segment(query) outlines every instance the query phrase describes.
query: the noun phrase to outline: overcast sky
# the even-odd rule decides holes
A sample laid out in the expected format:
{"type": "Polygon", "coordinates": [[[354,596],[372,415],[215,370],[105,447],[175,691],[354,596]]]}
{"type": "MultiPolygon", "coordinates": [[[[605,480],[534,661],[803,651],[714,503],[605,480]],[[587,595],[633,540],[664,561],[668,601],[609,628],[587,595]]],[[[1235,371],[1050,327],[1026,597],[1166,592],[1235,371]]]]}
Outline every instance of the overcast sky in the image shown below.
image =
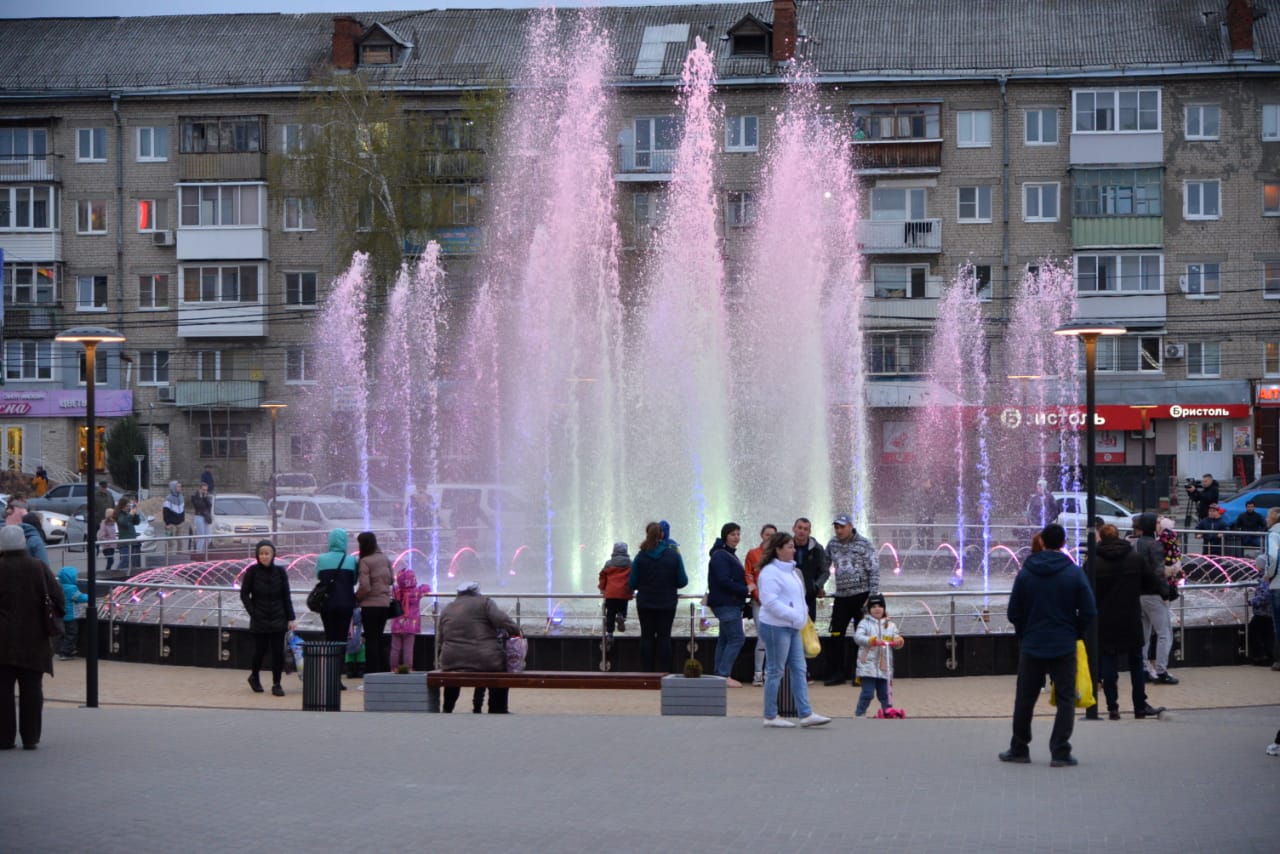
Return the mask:
{"type": "MultiPolygon", "coordinates": [[[[280,0],[37,0],[33,2],[3,0],[0,5],[4,10],[0,17],[88,17],[260,12],[352,12],[446,8],[502,8],[519,7],[605,5],[623,6],[688,4],[691,0],[560,0],[554,3],[541,0],[415,0],[280,0]]],[[[747,2],[747,0],[715,0],[715,2],[747,2]]]]}

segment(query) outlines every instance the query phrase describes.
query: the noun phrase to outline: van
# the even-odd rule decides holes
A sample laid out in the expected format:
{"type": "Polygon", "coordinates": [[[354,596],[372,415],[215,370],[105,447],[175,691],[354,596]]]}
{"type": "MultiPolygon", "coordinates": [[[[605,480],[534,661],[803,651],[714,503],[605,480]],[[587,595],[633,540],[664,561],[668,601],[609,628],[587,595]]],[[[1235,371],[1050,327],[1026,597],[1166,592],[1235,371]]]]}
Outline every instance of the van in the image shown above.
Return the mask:
{"type": "Polygon", "coordinates": [[[430,495],[439,511],[439,523],[442,528],[454,528],[461,522],[464,527],[475,523],[463,517],[470,516],[472,520],[478,520],[479,527],[491,529],[500,523],[505,528],[513,527],[522,528],[537,524],[538,518],[536,507],[505,485],[482,483],[438,483],[422,487],[422,491],[430,495]]]}
{"type": "Polygon", "coordinates": [[[276,494],[281,495],[295,494],[310,495],[317,492],[318,484],[314,476],[306,472],[280,472],[275,477],[276,494]]]}

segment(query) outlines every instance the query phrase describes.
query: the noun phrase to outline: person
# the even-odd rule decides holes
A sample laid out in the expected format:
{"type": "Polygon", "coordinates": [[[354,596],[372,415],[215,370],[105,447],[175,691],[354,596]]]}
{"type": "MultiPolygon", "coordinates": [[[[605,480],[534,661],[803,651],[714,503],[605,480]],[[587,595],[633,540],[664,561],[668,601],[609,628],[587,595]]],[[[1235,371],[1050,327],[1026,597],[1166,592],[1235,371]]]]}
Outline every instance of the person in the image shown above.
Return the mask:
{"type": "Polygon", "coordinates": [[[808,518],[800,517],[794,522],[792,535],[796,551],[795,563],[805,583],[805,599],[810,619],[816,620],[816,607],[817,599],[825,596],[825,584],[829,578],[829,559],[821,545],[811,537],[812,525],[808,518]]]}
{"type": "Polygon", "coordinates": [[[191,508],[196,536],[195,541],[195,549],[201,551],[206,550],[209,543],[213,520],[213,497],[208,483],[204,482],[202,477],[202,481],[191,499],[191,508]]]}
{"type": "Polygon", "coordinates": [[[114,502],[108,489],[108,484],[104,481],[98,481],[96,485],[94,508],[94,525],[100,525],[105,516],[106,510],[114,506],[114,502]]]}
{"type": "Polygon", "coordinates": [[[827,543],[826,552],[836,583],[829,629],[833,641],[827,676],[824,684],[829,686],[840,685],[851,680],[854,664],[852,655],[848,654],[846,638],[850,622],[856,624],[863,616],[868,597],[879,592],[880,581],[878,555],[870,540],[855,530],[851,516],[843,513],[834,519],[835,536],[827,543]]]}
{"type": "Polygon", "coordinates": [[[272,541],[263,539],[255,547],[255,561],[247,567],[241,579],[240,598],[249,619],[249,631],[255,644],[251,662],[251,673],[247,681],[254,693],[263,693],[260,674],[264,659],[270,654],[273,696],[281,697],[286,696],[281,683],[284,658],[285,633],[297,627],[287,572],[283,566],[275,562],[276,549],[272,541]]]}
{"type": "MultiPolygon", "coordinates": [[[[1230,527],[1233,530],[1245,532],[1258,532],[1265,534],[1267,527],[1265,518],[1257,512],[1254,499],[1247,499],[1244,510],[1230,527]]],[[[1239,556],[1251,555],[1253,551],[1261,548],[1264,536],[1243,536],[1236,539],[1230,552],[1239,556]]]]}
{"type": "Polygon", "coordinates": [[[201,484],[207,491],[207,493],[212,494],[216,492],[215,480],[211,465],[205,465],[200,477],[201,484]]]}
{"type": "Polygon", "coordinates": [[[623,542],[615,542],[613,547],[611,556],[600,571],[598,579],[598,589],[604,598],[604,632],[611,636],[616,631],[625,633],[625,621],[628,611],[628,604],[634,594],[628,583],[631,564],[627,543],[623,542]]]}
{"type": "Polygon", "coordinates": [[[1201,483],[1198,487],[1193,483],[1187,483],[1186,488],[1189,500],[1196,503],[1197,515],[1197,521],[1204,519],[1208,516],[1210,507],[1219,501],[1219,485],[1211,474],[1207,473],[1202,476],[1201,483]]]}
{"type": "Polygon", "coordinates": [[[102,543],[102,553],[106,559],[104,571],[111,572],[116,554],[116,547],[114,543],[118,538],[118,528],[115,518],[115,511],[113,507],[108,507],[104,512],[103,519],[97,531],[97,543],[102,543]]]}
{"type": "MultiPolygon", "coordinates": [[[[760,531],[761,543],[747,553],[744,563],[744,574],[751,597],[750,605],[753,623],[759,626],[759,613],[758,576],[762,554],[769,541],[778,529],[774,524],[764,524],[760,531]]],[[[751,685],[761,688],[764,684],[764,668],[766,653],[763,640],[757,637],[754,654],[753,680],[751,685]]]]}
{"type": "Polygon", "coordinates": [[[1218,556],[1224,555],[1223,535],[1219,532],[1228,530],[1228,527],[1221,517],[1221,507],[1215,503],[1209,506],[1208,515],[1197,523],[1196,529],[1203,532],[1200,536],[1202,541],[1204,554],[1218,556]]]}
{"type": "Polygon", "coordinates": [[[1052,494],[1046,479],[1042,478],[1037,481],[1035,490],[1029,498],[1025,514],[1028,524],[1041,529],[1048,525],[1056,522],[1062,509],[1052,494]]]}
{"type": "Polygon", "coordinates": [[[422,491],[421,486],[415,485],[414,490],[407,504],[406,527],[411,529],[415,535],[421,534],[428,535],[437,526],[437,508],[434,497],[431,493],[422,491]]]}
{"type": "Polygon", "coordinates": [[[391,620],[391,632],[392,636],[389,669],[394,673],[401,665],[412,672],[413,667],[415,642],[421,628],[421,598],[431,593],[431,585],[424,583],[419,586],[415,572],[407,566],[396,575],[395,597],[399,601],[403,611],[402,615],[391,620]]]}
{"type": "Polygon", "coordinates": [[[728,687],[742,687],[742,683],[732,677],[732,671],[745,641],[743,622],[744,605],[750,594],[746,583],[744,566],[735,553],[741,539],[741,526],[733,522],[723,524],[719,536],[709,551],[708,574],[708,604],[717,619],[719,626],[714,656],[714,674],[725,678],[728,687]]]}
{"type": "Polygon", "coordinates": [[[63,566],[58,572],[57,579],[62,589],[65,603],[64,622],[64,634],[58,643],[58,660],[71,660],[76,656],[78,649],[78,623],[76,619],[76,604],[88,602],[88,596],[79,590],[77,569],[72,566],[63,566]]]}
{"type": "Polygon", "coordinates": [[[38,498],[43,496],[47,491],[50,485],[47,473],[43,466],[38,466],[32,481],[32,488],[34,496],[38,498]]]}
{"type": "Polygon", "coordinates": [[[30,555],[48,565],[48,555],[42,528],[39,524],[39,516],[28,511],[26,500],[21,498],[11,498],[7,506],[4,519],[4,525],[12,525],[20,528],[24,534],[27,550],[30,555]],[[28,517],[34,517],[35,523],[28,521],[28,517]]]}
{"type": "Polygon", "coordinates": [[[1173,520],[1167,517],[1158,517],[1156,522],[1158,555],[1161,559],[1153,596],[1152,585],[1144,586],[1142,598],[1144,646],[1154,630],[1156,636],[1155,657],[1147,662],[1147,682],[1175,686],[1180,680],[1167,671],[1173,641],[1172,624],[1169,603],[1178,596],[1175,579],[1180,572],[1181,552],[1173,520]]]}
{"type": "Polygon", "coordinates": [[[758,581],[761,606],[757,627],[766,647],[766,677],[764,693],[764,727],[791,728],[797,724],[778,715],[778,698],[784,666],[789,673],[791,690],[800,725],[806,727],[821,726],[830,722],[831,718],[815,713],[810,704],[806,675],[804,651],[800,633],[809,618],[805,600],[806,584],[795,564],[796,550],[793,535],[777,532],[765,547],[761,558],[762,566],[758,581]]]}
{"type": "MultiPolygon", "coordinates": [[[[514,638],[521,635],[519,627],[491,598],[480,595],[480,583],[473,581],[460,585],[456,598],[441,613],[437,630],[437,639],[440,646],[440,668],[445,671],[506,672],[506,656],[504,647],[499,638],[500,632],[514,638]]],[[[491,688],[489,698],[489,714],[504,714],[509,712],[509,688],[491,688]]],[[[460,694],[459,687],[445,687],[443,694],[443,712],[452,713],[460,694]]],[[[478,711],[478,703],[473,703],[473,711],[478,711]]]]}
{"type": "Polygon", "coordinates": [[[333,528],[329,534],[327,551],[316,558],[316,576],[318,582],[322,581],[330,585],[330,593],[320,614],[326,642],[348,642],[352,628],[352,618],[356,605],[355,593],[357,566],[357,560],[348,554],[348,532],[341,528],[333,528]]]}
{"type": "Polygon", "coordinates": [[[391,592],[395,581],[391,562],[378,546],[376,535],[366,530],[357,536],[359,554],[357,586],[355,596],[361,610],[365,637],[367,661],[366,673],[383,673],[389,670],[387,639],[384,632],[389,617],[391,592]]]}
{"type": "Polygon", "coordinates": [[[6,524],[0,531],[0,750],[14,749],[19,733],[25,750],[35,750],[42,736],[43,674],[53,675],[52,647],[45,629],[43,610],[46,595],[58,613],[63,613],[66,605],[62,588],[47,566],[28,554],[25,534],[19,526],[6,524]],[[15,717],[15,685],[18,694],[17,713],[15,717]]]}
{"type": "Polygon", "coordinates": [[[861,681],[861,692],[855,708],[855,717],[864,717],[874,696],[878,697],[883,715],[892,709],[890,689],[893,669],[893,651],[902,648],[905,642],[896,625],[888,618],[885,597],[879,592],[867,596],[866,605],[868,614],[861,618],[855,629],[854,640],[858,649],[856,671],[861,681]]]}
{"type": "Polygon", "coordinates": [[[181,490],[181,481],[173,480],[168,483],[168,492],[162,506],[162,513],[166,537],[170,538],[178,536],[183,532],[185,524],[185,500],[181,490]]]}
{"type": "Polygon", "coordinates": [[[481,506],[479,495],[468,492],[464,494],[452,512],[450,520],[458,546],[480,547],[481,531],[491,526],[491,521],[481,506]]]}
{"type": "Polygon", "coordinates": [[[627,585],[634,591],[640,625],[640,653],[642,670],[646,672],[669,672],[672,664],[671,632],[678,601],[678,590],[687,586],[688,580],[679,548],[668,537],[664,538],[660,523],[651,522],[646,525],[646,535],[632,563],[627,585]]]}
{"type": "Polygon", "coordinates": [[[136,542],[138,535],[138,528],[142,520],[137,508],[136,496],[122,496],[116,505],[115,510],[118,537],[121,542],[119,546],[121,567],[130,573],[140,567],[140,544],[136,542]]]}
{"type": "Polygon", "coordinates": [[[1146,576],[1158,571],[1128,542],[1121,538],[1115,525],[1107,524],[1101,527],[1093,561],[1092,574],[1095,580],[1098,615],[1098,669],[1110,720],[1119,720],[1118,681],[1120,661],[1124,661],[1129,671],[1133,706],[1135,719],[1156,718],[1166,709],[1152,707],[1147,700],[1143,659],[1142,614],[1140,598],[1146,576]]]}
{"type": "Polygon", "coordinates": [[[1046,550],[1031,554],[1015,577],[1007,607],[1007,616],[1021,642],[1010,748],[999,754],[1000,761],[1024,764],[1030,762],[1029,746],[1032,739],[1032,715],[1046,675],[1052,678],[1057,690],[1055,722],[1049,740],[1052,767],[1067,767],[1077,765],[1070,742],[1075,720],[1077,644],[1096,615],[1095,599],[1083,571],[1062,550],[1067,538],[1063,526],[1051,523],[1041,531],[1046,550]]]}
{"type": "Polygon", "coordinates": [[[1268,533],[1264,543],[1264,549],[1268,557],[1266,576],[1270,589],[1273,628],[1275,635],[1274,659],[1272,670],[1280,671],[1280,507],[1274,507],[1269,509],[1266,519],[1268,533]]]}

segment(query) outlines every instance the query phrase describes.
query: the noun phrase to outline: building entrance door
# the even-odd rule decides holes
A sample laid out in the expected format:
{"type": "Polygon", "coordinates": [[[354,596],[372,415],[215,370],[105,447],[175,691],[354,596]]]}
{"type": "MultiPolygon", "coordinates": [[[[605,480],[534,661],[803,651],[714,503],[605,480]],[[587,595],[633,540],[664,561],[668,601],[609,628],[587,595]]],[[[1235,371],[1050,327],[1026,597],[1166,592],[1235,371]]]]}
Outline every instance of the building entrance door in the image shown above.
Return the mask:
{"type": "Polygon", "coordinates": [[[1220,421],[1196,421],[1188,420],[1178,422],[1178,439],[1179,445],[1178,462],[1180,478],[1194,478],[1198,482],[1203,474],[1210,473],[1221,482],[1230,477],[1230,449],[1225,440],[1225,423],[1220,421]]]}

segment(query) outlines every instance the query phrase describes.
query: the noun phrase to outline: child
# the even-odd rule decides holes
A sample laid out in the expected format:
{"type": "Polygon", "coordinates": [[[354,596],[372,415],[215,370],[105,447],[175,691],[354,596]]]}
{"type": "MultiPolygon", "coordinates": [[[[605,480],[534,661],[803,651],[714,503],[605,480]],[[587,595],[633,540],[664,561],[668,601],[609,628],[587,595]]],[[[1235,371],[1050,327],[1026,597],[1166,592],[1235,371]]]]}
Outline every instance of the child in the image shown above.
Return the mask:
{"type": "Polygon", "coordinates": [[[618,632],[625,632],[625,619],[627,615],[628,605],[634,594],[628,583],[631,563],[626,542],[616,542],[613,547],[612,556],[599,573],[598,589],[604,595],[605,613],[604,621],[606,634],[613,635],[615,627],[618,632]]]}
{"type": "Polygon", "coordinates": [[[418,585],[416,575],[411,569],[405,568],[397,574],[394,595],[403,608],[403,615],[392,620],[391,630],[392,636],[390,658],[390,666],[393,673],[401,664],[412,672],[415,640],[421,628],[420,599],[431,592],[430,584],[418,585]]]}
{"type": "Polygon", "coordinates": [[[884,594],[875,593],[869,596],[867,602],[868,615],[859,622],[855,634],[855,642],[860,649],[857,660],[857,674],[861,679],[861,692],[855,711],[855,716],[864,717],[874,693],[879,699],[883,713],[887,714],[892,707],[889,688],[892,675],[892,662],[893,650],[900,649],[905,643],[895,624],[887,618],[884,594]]]}
{"type": "Polygon", "coordinates": [[[59,570],[57,578],[63,589],[65,604],[64,622],[65,633],[59,642],[58,660],[69,660],[74,658],[77,651],[78,625],[76,621],[76,604],[89,601],[87,595],[79,590],[77,583],[77,569],[71,566],[64,566],[59,570]]]}
{"type": "MultiPolygon", "coordinates": [[[[105,511],[104,516],[97,533],[98,542],[114,541],[118,539],[118,528],[115,519],[115,508],[110,508],[105,511]]],[[[105,571],[110,572],[113,565],[116,549],[114,544],[102,547],[102,552],[106,559],[105,571]]]]}

